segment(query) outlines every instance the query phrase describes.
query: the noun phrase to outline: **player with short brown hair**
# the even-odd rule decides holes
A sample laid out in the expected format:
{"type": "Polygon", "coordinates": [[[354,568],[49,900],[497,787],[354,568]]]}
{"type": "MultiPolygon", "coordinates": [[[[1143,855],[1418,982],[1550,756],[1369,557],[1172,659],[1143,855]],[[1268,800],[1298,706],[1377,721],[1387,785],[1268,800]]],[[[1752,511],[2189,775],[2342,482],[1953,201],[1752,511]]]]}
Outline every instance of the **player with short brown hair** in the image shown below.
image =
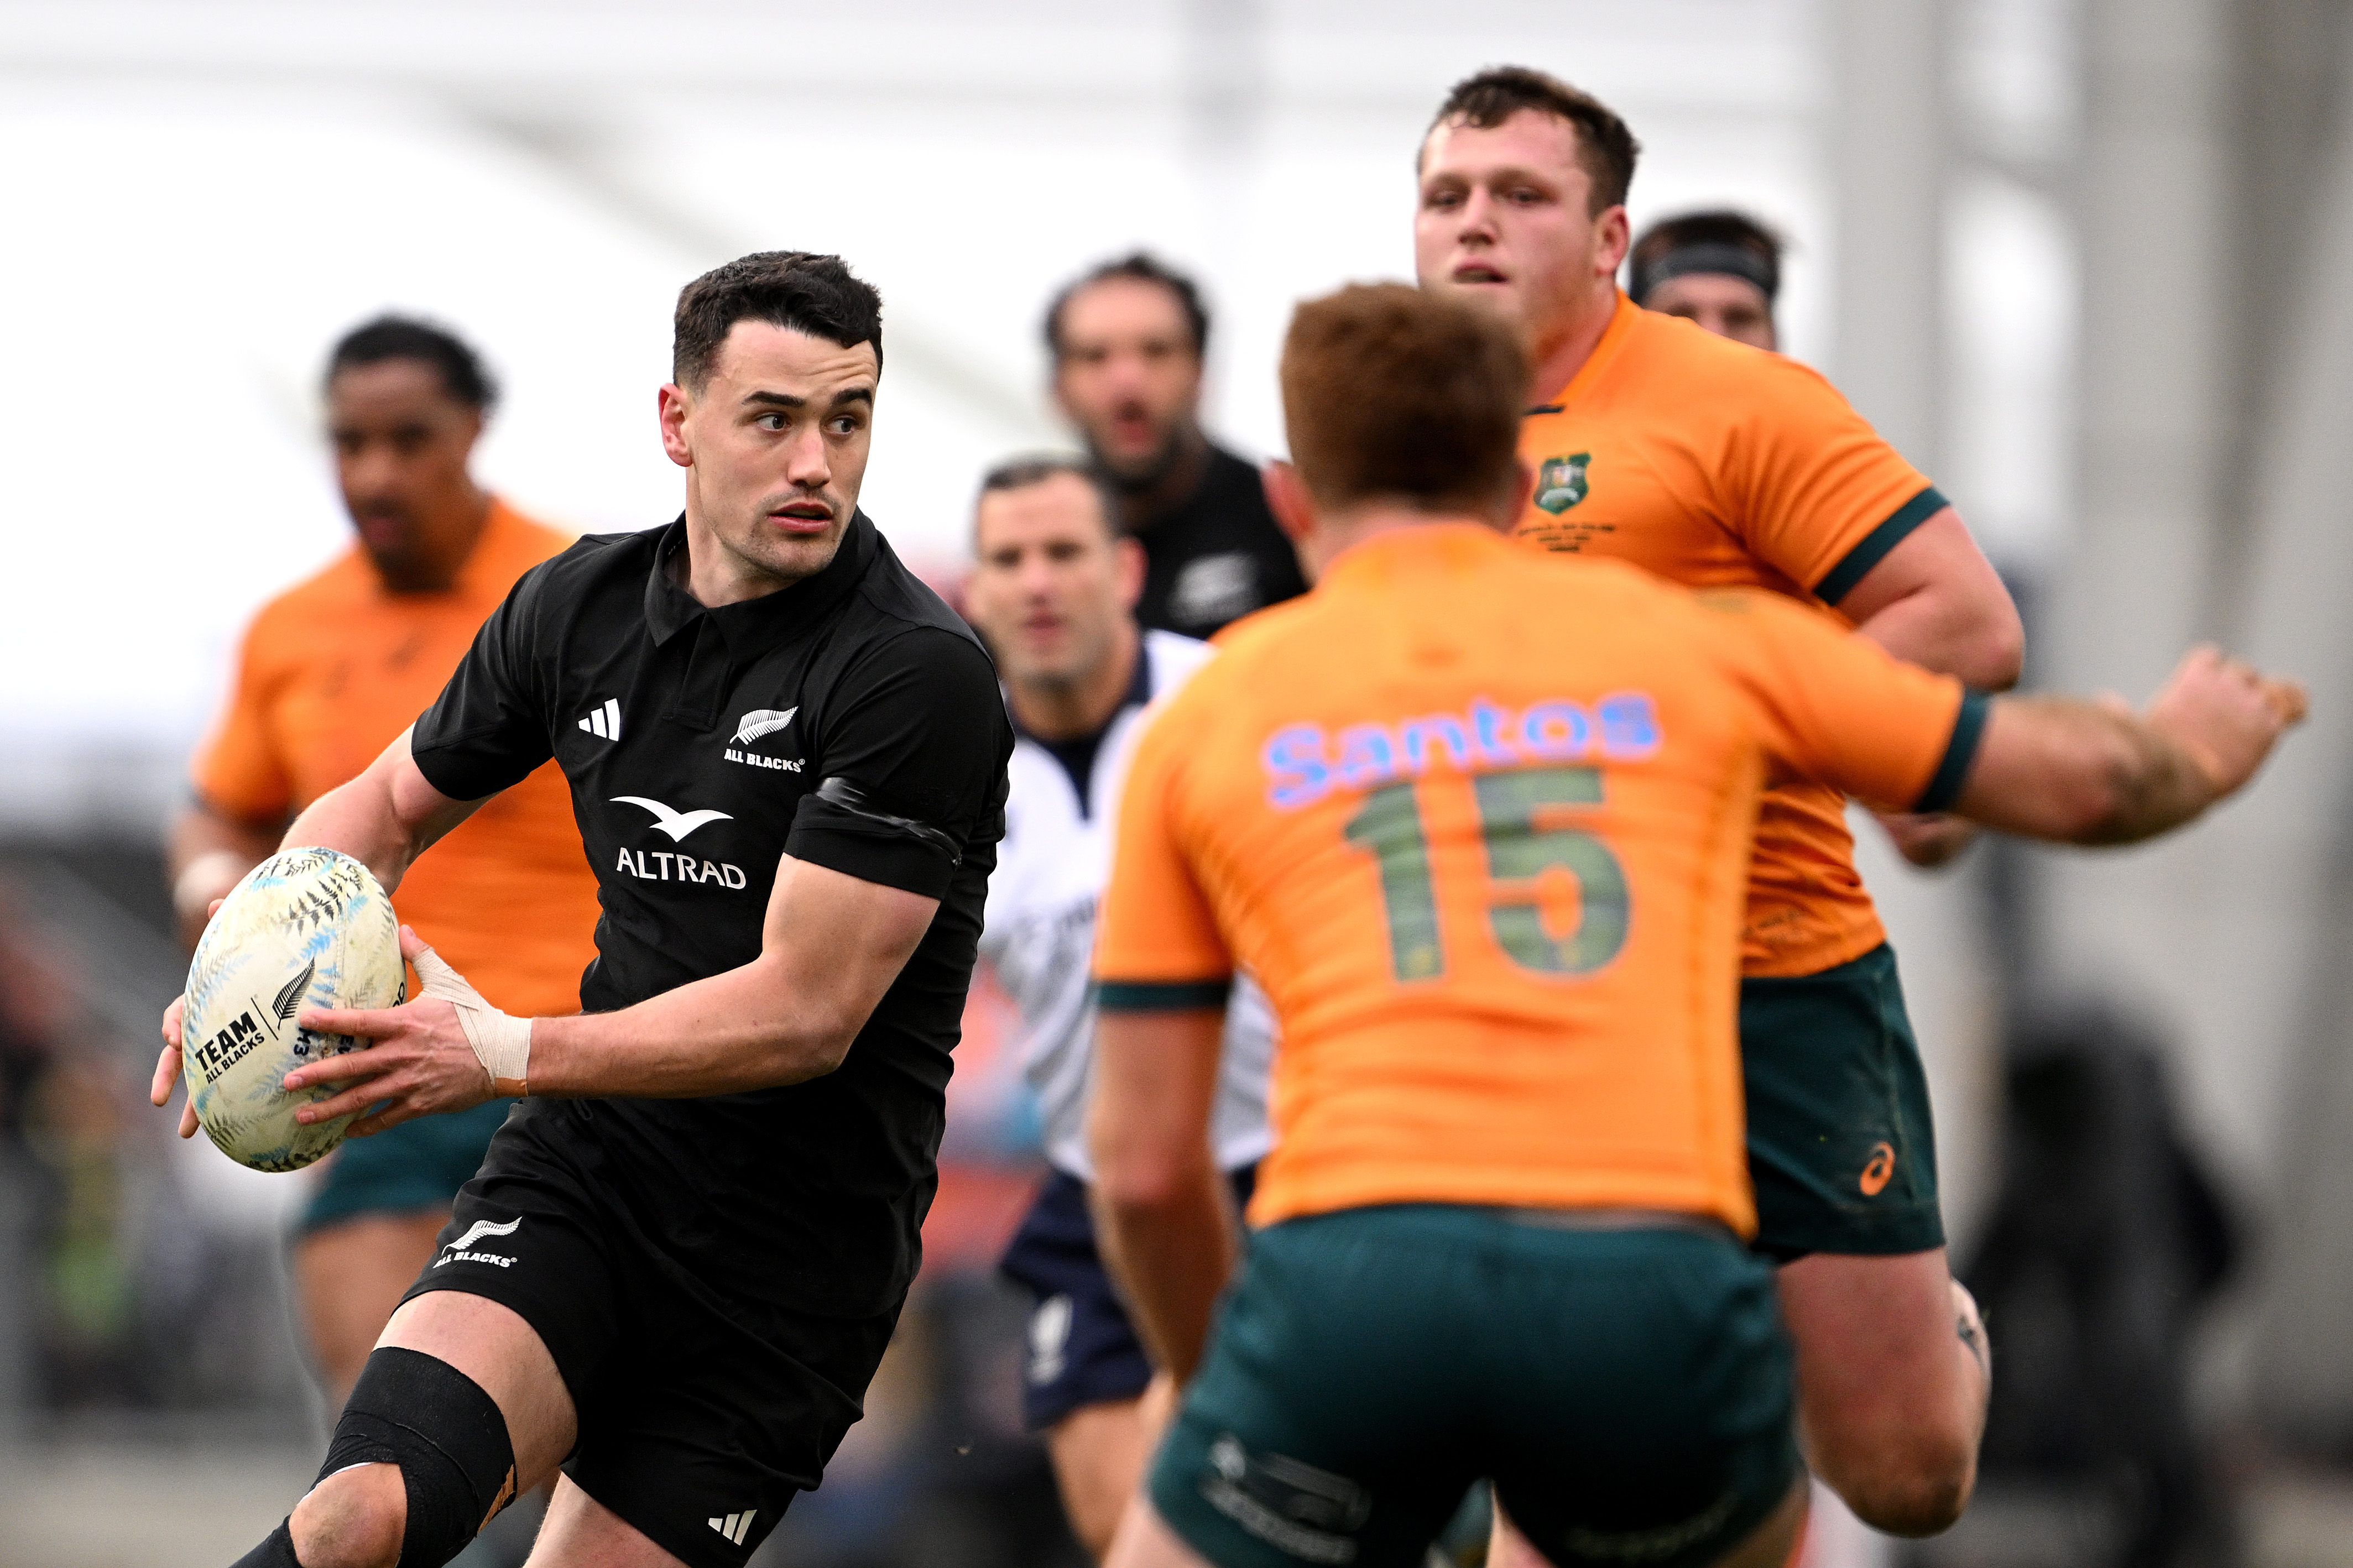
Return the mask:
{"type": "MultiPolygon", "coordinates": [[[[290,1091],[327,1082],[339,1092],[296,1113],[304,1123],[356,1114],[353,1134],[521,1097],[355,1384],[313,1487],[241,1568],[440,1568],[515,1495],[561,1472],[535,1551],[545,1562],[744,1568],[797,1493],[816,1487],[877,1368],[917,1268],[944,1120],[944,1099],[1002,820],[1010,731],[990,661],[975,633],[905,566],[859,505],[881,373],[881,297],[835,256],[776,251],[740,258],[686,286],[674,320],[674,380],[656,399],[662,451],[683,472],[684,512],[665,528],[591,537],[527,574],[490,618],[433,705],[355,779],[311,804],[288,835],[362,858],[396,899],[412,862],[552,757],[563,772],[605,911],[576,1014],[512,1016],[403,934],[427,994],[391,1010],[306,1009],[300,1025],[375,1042],[287,1075],[290,1091]]],[[[181,1068],[175,1002],[152,1092],[162,1104],[181,1068]]]]}
{"type": "Polygon", "coordinates": [[[1187,1392],[1113,1568],[1287,1568],[1302,1561],[1406,1568],[1480,1475],[1553,1563],[1763,1566],[1782,1561],[1804,1510],[1791,1424],[1791,1369],[1747,1179],[1735,1008],[1750,834],[1768,777],[1801,772],[1887,805],[1951,807],[2013,832],[2080,842],[2123,842],[2167,831],[2244,784],[2302,706],[2302,692],[2201,649],[2141,717],[2066,699],[1988,700],[1767,593],[1692,594],[1619,563],[1533,558],[1506,541],[1526,485],[1512,457],[1522,352],[1494,315],[1446,295],[1396,285],[1352,288],[1299,308],[1283,351],[1284,411],[1298,467],[1273,469],[1269,491],[1317,587],[1238,629],[1142,737],[1128,780],[1095,962],[1102,1018],[1092,1137],[1103,1239],[1147,1342],[1187,1392]],[[1240,966],[1260,978],[1278,1015],[1273,1148],[1261,1167],[1246,1256],[1220,1308],[1239,1243],[1207,1135],[1226,988],[1240,966]]]}
{"type": "MultiPolygon", "coordinates": [[[[1491,308],[1518,331],[1531,356],[1519,452],[1535,477],[1516,535],[1542,550],[1625,559],[1689,587],[1757,587],[1778,595],[1913,663],[1996,690],[2015,683],[2023,637],[2016,609],[1956,510],[1812,369],[1636,307],[1615,284],[1629,242],[1620,158],[1597,181],[1588,132],[1520,72],[1487,72],[1461,85],[1440,109],[1421,146],[1416,243],[1420,283],[1491,308]]],[[[1797,1346],[1810,1459],[1862,1519],[1893,1533],[1930,1534],[1957,1519],[1972,1489],[1988,1382],[1984,1354],[1946,1259],[1927,1087],[1886,935],[1855,868],[1841,794],[1824,783],[1792,781],[1767,792],[1757,827],[1744,941],[1741,1030],[1751,1164],[1760,1213],[1759,1247],[1783,1262],[1778,1285],[1797,1346]]]]}

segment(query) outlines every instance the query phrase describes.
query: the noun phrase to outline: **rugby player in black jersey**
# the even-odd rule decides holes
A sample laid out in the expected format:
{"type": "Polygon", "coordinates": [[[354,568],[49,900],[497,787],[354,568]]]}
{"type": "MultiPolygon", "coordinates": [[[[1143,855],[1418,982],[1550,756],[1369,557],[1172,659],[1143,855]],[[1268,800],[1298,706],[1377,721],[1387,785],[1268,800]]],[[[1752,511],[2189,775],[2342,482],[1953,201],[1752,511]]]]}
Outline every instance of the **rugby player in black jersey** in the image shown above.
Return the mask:
{"type": "Polygon", "coordinates": [[[1210,317],[1193,280],[1141,252],[1095,268],[1060,290],[1046,312],[1043,333],[1052,360],[1052,395],[1119,500],[1119,525],[1144,546],[1147,569],[1135,616],[1143,626],[1205,639],[1242,616],[1306,592],[1295,553],[1268,509],[1257,467],[1210,440],[1198,422],[1210,317]]]}
{"type": "MultiPolygon", "coordinates": [[[[289,1086],[344,1085],[304,1121],[364,1111],[356,1135],[503,1094],[523,1095],[357,1383],[315,1486],[242,1568],[438,1568],[511,1497],[563,1470],[533,1562],[739,1568],[853,1423],[917,1264],[951,1061],[1002,819],[1011,731],[987,653],[857,510],[881,361],[879,298],[836,258],[765,252],[690,283],[677,305],[673,380],[659,398],[663,448],[687,472],[685,513],[664,530],[590,538],[526,575],[486,625],[438,701],[363,775],[305,810],[285,842],[335,847],[367,862],[388,889],[440,835],[552,755],[565,771],[604,910],[578,1016],[508,1017],[404,933],[427,994],[386,1012],[306,1012],[303,1026],[372,1037],[375,1046],[290,1074],[289,1086]]],[[[176,1005],[157,1079],[159,1103],[178,1068],[176,1005]]]]}

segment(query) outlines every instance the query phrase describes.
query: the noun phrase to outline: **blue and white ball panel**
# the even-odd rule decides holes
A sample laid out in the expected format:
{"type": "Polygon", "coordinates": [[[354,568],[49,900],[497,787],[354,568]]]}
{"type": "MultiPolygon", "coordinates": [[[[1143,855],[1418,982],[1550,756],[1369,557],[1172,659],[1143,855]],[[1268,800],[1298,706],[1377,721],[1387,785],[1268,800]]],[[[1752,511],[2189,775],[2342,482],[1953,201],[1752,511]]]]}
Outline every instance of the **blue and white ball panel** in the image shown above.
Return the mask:
{"type": "Polygon", "coordinates": [[[281,1087],[285,1074],[299,1067],[372,1042],[300,1028],[295,1021],[302,1007],[385,1008],[405,1000],[405,972],[391,901],[365,865],[335,850],[310,847],[282,851],[258,865],[237,884],[203,934],[189,972],[183,1018],[183,1062],[197,1119],[214,1143],[237,1163],[263,1171],[291,1171],[320,1160],[341,1142],[352,1117],[304,1127],[294,1120],[301,1106],[330,1099],[342,1089],[326,1085],[291,1095],[281,1087]]]}

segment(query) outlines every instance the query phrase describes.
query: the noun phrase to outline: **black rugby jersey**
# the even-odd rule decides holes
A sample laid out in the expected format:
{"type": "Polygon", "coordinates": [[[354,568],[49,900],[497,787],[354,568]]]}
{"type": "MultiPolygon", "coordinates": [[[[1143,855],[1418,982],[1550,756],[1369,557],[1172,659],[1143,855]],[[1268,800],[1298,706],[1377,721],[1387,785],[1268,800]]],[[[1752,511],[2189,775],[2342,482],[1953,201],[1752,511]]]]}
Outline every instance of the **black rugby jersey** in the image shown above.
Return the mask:
{"type": "Polygon", "coordinates": [[[528,1100],[516,1113],[617,1194],[646,1241],[708,1285],[804,1311],[857,1316],[894,1308],[919,1260],[919,1227],[934,1189],[946,1084],[1002,824],[1012,733],[992,664],[971,630],[903,565],[861,511],[828,569],[774,595],[712,610],[672,580],[685,523],[641,533],[588,537],[524,576],[491,617],[411,741],[417,767],[443,795],[472,800],[513,784],[553,754],[568,779],[586,855],[601,883],[596,956],[581,982],[585,1010],[611,1011],[754,960],[781,855],[942,900],[929,931],[834,1073],[796,1085],[701,1100],[528,1100]]]}
{"type": "Polygon", "coordinates": [[[1135,611],[1141,625],[1205,639],[1236,618],[1304,593],[1307,587],[1293,548],[1267,507],[1259,469],[1242,458],[1212,444],[1201,482],[1185,500],[1133,530],[1147,558],[1145,583],[1135,611]]]}

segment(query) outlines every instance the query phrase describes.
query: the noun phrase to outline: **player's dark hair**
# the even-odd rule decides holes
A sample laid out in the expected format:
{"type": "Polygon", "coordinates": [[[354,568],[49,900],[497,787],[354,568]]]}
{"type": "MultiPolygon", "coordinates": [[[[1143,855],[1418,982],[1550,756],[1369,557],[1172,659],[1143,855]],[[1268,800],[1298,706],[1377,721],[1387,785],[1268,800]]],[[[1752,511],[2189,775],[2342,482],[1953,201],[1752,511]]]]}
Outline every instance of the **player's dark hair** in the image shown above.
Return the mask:
{"type": "Polygon", "coordinates": [[[1082,480],[1098,498],[1106,533],[1115,540],[1124,532],[1120,499],[1103,472],[1083,457],[1059,453],[1025,454],[996,464],[983,475],[979,495],[984,499],[991,493],[1024,489],[1066,474],[1082,480]]]}
{"type": "Polygon", "coordinates": [[[1777,299],[1785,244],[1778,233],[1746,214],[1729,208],[1685,214],[1654,222],[1633,244],[1628,255],[1628,292],[1637,305],[1644,304],[1651,289],[1672,278],[1702,272],[1726,274],[1745,279],[1761,290],[1769,305],[1777,299]]]}
{"type": "Polygon", "coordinates": [[[485,414],[495,405],[499,389],[474,349],[448,331],[422,320],[385,313],[347,331],[331,351],[322,384],[328,387],[343,372],[397,359],[426,363],[438,373],[449,397],[485,414]]]}
{"type": "Polygon", "coordinates": [[[1590,181],[1589,212],[1596,214],[1626,201],[1641,148],[1624,120],[1599,100],[1546,73],[1520,66],[1490,67],[1457,83],[1439,108],[1417,152],[1417,170],[1431,131],[1455,121],[1479,129],[1492,129],[1523,110],[1536,110],[1568,121],[1575,130],[1579,161],[1590,181]]]}
{"type": "Polygon", "coordinates": [[[1496,314],[1452,295],[1388,283],[1352,286],[1297,307],[1285,339],[1280,367],[1286,426],[1293,462],[1310,491],[1324,504],[1340,506],[1375,499],[1398,500],[1431,511],[1485,511],[1509,489],[1516,473],[1516,447],[1529,364],[1516,336],[1496,314]]]}
{"type": "Polygon", "coordinates": [[[675,310],[672,376],[677,384],[697,391],[705,384],[733,325],[746,320],[765,322],[849,348],[864,342],[874,346],[879,374],[882,354],[881,298],[875,288],[854,276],[839,256],[773,250],[747,255],[705,273],[681,289],[675,310]]]}
{"type": "Polygon", "coordinates": [[[1063,355],[1062,323],[1067,306],[1080,292],[1107,281],[1125,279],[1147,282],[1166,289],[1177,303],[1190,331],[1196,358],[1204,358],[1211,321],[1198,288],[1191,278],[1171,268],[1145,251],[1138,251],[1128,256],[1103,263],[1064,286],[1050,301],[1043,321],[1043,336],[1050,353],[1058,363],[1063,355]]]}

